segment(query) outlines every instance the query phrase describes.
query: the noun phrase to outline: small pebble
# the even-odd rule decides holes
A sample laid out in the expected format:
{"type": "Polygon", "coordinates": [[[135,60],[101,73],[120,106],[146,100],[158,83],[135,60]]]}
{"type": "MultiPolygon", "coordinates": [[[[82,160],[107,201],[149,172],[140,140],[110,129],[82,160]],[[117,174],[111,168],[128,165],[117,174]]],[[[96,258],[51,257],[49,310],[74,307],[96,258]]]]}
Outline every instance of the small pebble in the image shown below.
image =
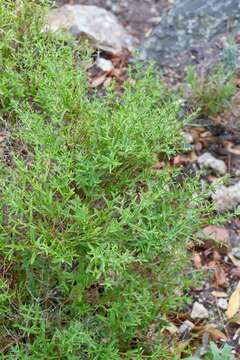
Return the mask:
{"type": "Polygon", "coordinates": [[[205,319],[209,317],[209,314],[207,309],[201,304],[197,302],[196,301],[193,305],[193,308],[191,314],[191,318],[194,319],[205,319]]]}
{"type": "Polygon", "coordinates": [[[183,133],[182,131],[183,139],[185,144],[192,144],[194,141],[192,134],[184,131],[183,133]]]}
{"type": "Polygon", "coordinates": [[[223,185],[220,185],[216,187],[214,193],[213,191],[212,198],[214,203],[218,211],[223,212],[227,210],[232,210],[236,208],[240,203],[240,181],[237,182],[237,183],[231,186],[227,187],[223,185]]]}
{"type": "Polygon", "coordinates": [[[113,69],[113,65],[111,61],[103,58],[99,57],[96,62],[97,67],[101,69],[102,71],[107,72],[111,72],[113,69]]]}
{"type": "Polygon", "coordinates": [[[216,158],[211,154],[209,152],[205,152],[205,153],[198,157],[198,163],[201,168],[209,168],[213,170],[221,175],[225,175],[227,170],[227,169],[226,165],[224,161],[216,158]]]}
{"type": "Polygon", "coordinates": [[[195,326],[191,321],[187,320],[183,322],[179,329],[179,333],[181,336],[189,334],[190,332],[194,327],[195,326]]]}
{"type": "Polygon", "coordinates": [[[162,18],[159,16],[160,17],[157,16],[155,17],[150,18],[151,23],[155,24],[159,24],[160,23],[162,18]]]}
{"type": "Polygon", "coordinates": [[[226,309],[227,311],[228,305],[228,300],[223,298],[221,298],[217,300],[217,304],[219,308],[225,311],[226,309]]]}

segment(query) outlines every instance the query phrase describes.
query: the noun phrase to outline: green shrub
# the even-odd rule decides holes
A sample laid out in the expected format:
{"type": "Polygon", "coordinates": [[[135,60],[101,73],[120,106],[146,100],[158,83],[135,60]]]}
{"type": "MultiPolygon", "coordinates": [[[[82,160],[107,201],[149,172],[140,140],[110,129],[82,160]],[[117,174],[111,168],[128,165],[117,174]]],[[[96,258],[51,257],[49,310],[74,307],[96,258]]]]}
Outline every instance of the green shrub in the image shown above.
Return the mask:
{"type": "Polygon", "coordinates": [[[200,204],[202,200],[197,194],[197,181],[187,180],[179,185],[176,171],[168,168],[158,172],[151,170],[157,159],[169,158],[175,154],[181,143],[180,130],[183,124],[178,120],[179,102],[173,97],[166,97],[164,88],[152,69],[137,72],[135,82],[126,82],[123,95],[120,99],[112,90],[102,99],[89,92],[85,67],[88,51],[63,34],[59,36],[42,32],[42,8],[33,1],[27,1],[19,9],[13,1],[0,0],[1,9],[0,28],[1,65],[0,80],[0,111],[2,131],[5,137],[1,144],[1,176],[0,181],[1,199],[0,252],[1,259],[0,328],[0,348],[3,359],[123,359],[165,358],[164,348],[159,341],[149,341],[147,335],[149,327],[155,320],[160,330],[162,312],[174,311],[182,305],[185,282],[182,272],[187,260],[185,246],[201,222],[201,214],[205,211],[200,204]]]}
{"type": "MultiPolygon", "coordinates": [[[[201,115],[204,116],[215,116],[226,110],[230,108],[231,100],[236,90],[233,81],[233,70],[226,72],[223,66],[217,66],[209,76],[205,75],[201,76],[196,73],[193,68],[190,67],[187,72],[186,81],[190,89],[189,102],[190,106],[194,108],[198,108],[201,115]]],[[[229,59],[229,67],[232,66],[229,59]]]]}

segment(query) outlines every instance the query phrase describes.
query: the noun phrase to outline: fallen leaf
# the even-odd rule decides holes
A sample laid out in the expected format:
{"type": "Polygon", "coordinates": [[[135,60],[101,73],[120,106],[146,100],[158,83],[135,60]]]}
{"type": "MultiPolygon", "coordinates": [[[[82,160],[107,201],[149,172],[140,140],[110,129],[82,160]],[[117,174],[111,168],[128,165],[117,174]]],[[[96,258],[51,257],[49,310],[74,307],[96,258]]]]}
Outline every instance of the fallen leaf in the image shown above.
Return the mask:
{"type": "Polygon", "coordinates": [[[177,348],[176,349],[176,353],[180,355],[183,354],[181,353],[185,351],[184,350],[188,347],[190,343],[190,339],[189,339],[185,341],[182,341],[178,342],[177,348]]]}
{"type": "Polygon", "coordinates": [[[208,324],[205,327],[205,331],[211,335],[214,340],[222,340],[227,341],[227,336],[221,331],[214,326],[216,325],[208,324]]]}
{"type": "Polygon", "coordinates": [[[161,329],[161,333],[164,333],[166,331],[172,335],[174,335],[178,332],[178,328],[172,323],[169,323],[169,324],[161,329]]]}
{"type": "Polygon", "coordinates": [[[200,152],[202,150],[203,146],[201,142],[197,142],[194,147],[197,152],[200,152]]]}
{"type": "Polygon", "coordinates": [[[215,250],[214,249],[213,256],[213,260],[217,262],[219,262],[221,259],[221,255],[215,250]]]}
{"type": "Polygon", "coordinates": [[[240,219],[235,219],[231,222],[237,227],[240,228],[240,219]]]}
{"type": "Polygon", "coordinates": [[[228,308],[226,312],[226,315],[228,319],[230,319],[239,311],[240,305],[240,281],[237,287],[230,297],[229,302],[228,308]]]}
{"type": "Polygon", "coordinates": [[[209,264],[206,265],[206,269],[216,269],[218,267],[218,263],[215,261],[211,261],[207,263],[209,264]]]}
{"type": "Polygon", "coordinates": [[[232,317],[229,322],[232,323],[234,323],[240,325],[240,313],[236,314],[234,317],[233,315],[233,319],[232,317]]]}
{"type": "Polygon", "coordinates": [[[217,181],[219,179],[217,177],[212,175],[208,175],[207,178],[210,183],[213,183],[217,181]]]}
{"type": "Polygon", "coordinates": [[[225,272],[223,268],[219,267],[215,270],[215,275],[214,273],[215,278],[215,282],[218,287],[222,287],[226,288],[228,285],[228,280],[225,272]]]}
{"type": "Polygon", "coordinates": [[[240,155],[240,146],[238,145],[234,146],[234,144],[233,144],[229,142],[228,141],[226,148],[231,154],[240,155]]]}
{"type": "Polygon", "coordinates": [[[193,259],[194,265],[197,269],[200,269],[202,266],[202,262],[201,257],[198,253],[194,253],[193,255],[193,259]]]}
{"type": "Polygon", "coordinates": [[[95,88],[103,84],[106,78],[106,74],[104,74],[94,79],[91,83],[91,87],[94,88],[95,88]]]}
{"type": "Polygon", "coordinates": [[[212,248],[217,249],[220,254],[225,255],[227,254],[229,246],[229,234],[228,230],[223,227],[213,225],[209,225],[200,231],[196,234],[198,238],[202,241],[204,247],[208,249],[208,248],[212,248]]]}
{"type": "Polygon", "coordinates": [[[217,298],[227,298],[228,297],[227,293],[220,291],[212,291],[212,295],[217,298]]]}
{"type": "Polygon", "coordinates": [[[198,236],[203,239],[210,240],[211,240],[222,243],[225,245],[227,244],[228,246],[229,235],[228,231],[223,227],[212,225],[208,225],[210,226],[205,227],[202,231],[198,233],[198,236]]]}
{"type": "Polygon", "coordinates": [[[165,163],[161,161],[159,161],[155,163],[153,167],[154,170],[161,170],[165,165],[165,163]]]}
{"type": "Polygon", "coordinates": [[[240,278],[240,267],[238,267],[231,270],[231,275],[236,277],[239,278],[240,278]]]}
{"type": "Polygon", "coordinates": [[[201,133],[200,137],[203,138],[207,138],[212,137],[212,133],[208,131],[204,131],[206,132],[201,133]]]}
{"type": "Polygon", "coordinates": [[[236,259],[231,252],[230,254],[229,252],[228,256],[231,260],[233,264],[237,267],[240,267],[240,260],[236,259]]]}
{"type": "Polygon", "coordinates": [[[118,79],[122,78],[121,77],[122,72],[121,69],[118,68],[114,68],[113,72],[112,70],[112,75],[118,79]]]}
{"type": "Polygon", "coordinates": [[[107,77],[106,80],[105,80],[103,85],[105,89],[106,88],[109,87],[111,85],[112,79],[111,77],[107,77]]]}
{"type": "Polygon", "coordinates": [[[191,134],[193,137],[195,141],[195,142],[199,139],[201,132],[202,134],[205,130],[205,128],[203,127],[198,127],[196,128],[197,127],[191,129],[191,134]]]}
{"type": "Polygon", "coordinates": [[[187,158],[187,156],[183,155],[178,155],[174,157],[173,161],[173,165],[178,166],[180,166],[184,164],[188,161],[187,158]]]}
{"type": "Polygon", "coordinates": [[[0,143],[1,143],[6,139],[7,135],[6,133],[2,132],[0,132],[0,143]]]}

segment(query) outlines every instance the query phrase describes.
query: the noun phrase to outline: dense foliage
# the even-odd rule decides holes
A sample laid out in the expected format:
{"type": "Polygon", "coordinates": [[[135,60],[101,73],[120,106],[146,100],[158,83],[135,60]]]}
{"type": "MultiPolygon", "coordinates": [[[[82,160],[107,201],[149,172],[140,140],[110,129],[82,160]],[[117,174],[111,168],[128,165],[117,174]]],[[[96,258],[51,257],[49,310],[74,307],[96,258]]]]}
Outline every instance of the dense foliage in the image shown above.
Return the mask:
{"type": "Polygon", "coordinates": [[[105,97],[100,98],[89,92],[85,68],[88,61],[88,51],[63,34],[55,35],[41,31],[43,8],[34,1],[18,2],[0,0],[0,77],[1,173],[0,182],[1,204],[0,241],[1,271],[0,284],[0,344],[1,358],[12,359],[163,359],[168,356],[161,341],[161,328],[166,322],[166,314],[182,305],[184,287],[187,283],[181,271],[186,264],[185,247],[201,220],[202,209],[194,180],[183,180],[180,185],[176,172],[168,167],[159,171],[152,170],[156,161],[171,158],[182,143],[180,132],[182,124],[178,118],[179,104],[176,98],[168,95],[152,69],[134,74],[135,80],[126,82],[121,98],[111,89],[105,97]],[[156,324],[154,337],[149,335],[152,323],[156,324]]]}

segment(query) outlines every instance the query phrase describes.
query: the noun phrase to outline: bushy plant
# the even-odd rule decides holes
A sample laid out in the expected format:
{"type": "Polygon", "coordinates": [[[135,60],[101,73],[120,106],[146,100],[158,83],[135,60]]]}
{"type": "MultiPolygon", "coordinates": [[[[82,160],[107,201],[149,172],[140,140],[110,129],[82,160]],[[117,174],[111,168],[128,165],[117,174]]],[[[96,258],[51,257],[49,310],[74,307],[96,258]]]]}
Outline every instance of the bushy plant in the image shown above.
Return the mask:
{"type": "Polygon", "coordinates": [[[180,130],[183,124],[178,120],[179,102],[173,97],[166,98],[164,88],[152,69],[136,73],[134,82],[126,82],[122,97],[117,96],[112,88],[104,99],[90,94],[85,69],[87,50],[65,35],[47,34],[42,31],[43,8],[34,1],[22,2],[20,7],[13,1],[0,0],[1,9],[0,26],[0,67],[1,165],[0,189],[1,195],[0,251],[1,260],[0,317],[0,349],[3,359],[146,359],[165,359],[164,350],[159,342],[150,341],[147,336],[150,324],[155,321],[161,329],[161,312],[173,311],[181,305],[182,289],[185,283],[181,271],[187,263],[185,245],[201,222],[201,215],[204,211],[195,181],[187,180],[179,184],[174,170],[153,171],[153,166],[157,159],[168,158],[174,155],[181,141],[180,130]]]}
{"type": "Polygon", "coordinates": [[[226,110],[230,108],[231,103],[231,99],[236,91],[233,81],[234,73],[232,69],[232,65],[229,59],[229,68],[231,65],[231,70],[226,71],[225,67],[221,65],[215,67],[215,69],[208,75],[205,74],[201,76],[191,67],[189,67],[186,78],[186,81],[189,87],[190,91],[189,98],[188,98],[190,106],[196,109],[197,108],[202,116],[215,116],[226,110]]]}

